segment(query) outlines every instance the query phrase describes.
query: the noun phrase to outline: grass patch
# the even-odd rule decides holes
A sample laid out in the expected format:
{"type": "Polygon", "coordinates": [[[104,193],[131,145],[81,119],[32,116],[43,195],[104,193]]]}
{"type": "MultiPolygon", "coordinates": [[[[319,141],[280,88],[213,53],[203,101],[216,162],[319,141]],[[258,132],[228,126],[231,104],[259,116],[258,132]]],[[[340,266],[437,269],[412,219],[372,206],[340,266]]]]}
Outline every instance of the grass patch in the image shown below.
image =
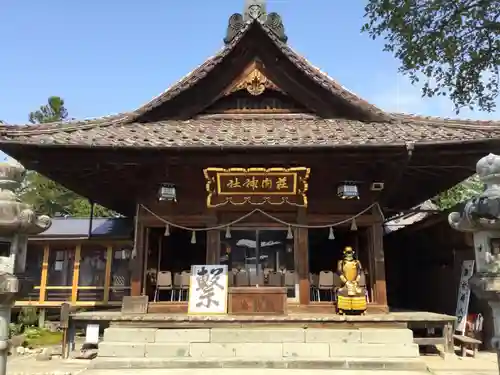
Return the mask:
{"type": "Polygon", "coordinates": [[[30,347],[51,346],[60,344],[62,340],[62,332],[52,332],[47,330],[33,329],[27,329],[24,333],[26,336],[26,346],[30,347]]]}

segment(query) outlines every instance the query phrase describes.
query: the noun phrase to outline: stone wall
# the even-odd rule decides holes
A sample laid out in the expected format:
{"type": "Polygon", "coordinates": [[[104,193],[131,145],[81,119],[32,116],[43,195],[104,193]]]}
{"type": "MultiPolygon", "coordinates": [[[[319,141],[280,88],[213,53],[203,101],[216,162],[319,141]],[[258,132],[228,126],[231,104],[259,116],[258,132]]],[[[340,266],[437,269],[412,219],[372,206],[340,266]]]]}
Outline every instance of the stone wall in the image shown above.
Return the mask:
{"type": "Polygon", "coordinates": [[[419,356],[418,346],[414,344],[412,332],[408,329],[323,329],[285,328],[281,329],[271,328],[255,328],[251,329],[239,328],[173,329],[151,329],[111,327],[105,330],[104,339],[99,346],[99,357],[104,358],[205,358],[209,359],[220,358],[275,359],[298,358],[328,359],[365,358],[415,358],[419,356]]]}

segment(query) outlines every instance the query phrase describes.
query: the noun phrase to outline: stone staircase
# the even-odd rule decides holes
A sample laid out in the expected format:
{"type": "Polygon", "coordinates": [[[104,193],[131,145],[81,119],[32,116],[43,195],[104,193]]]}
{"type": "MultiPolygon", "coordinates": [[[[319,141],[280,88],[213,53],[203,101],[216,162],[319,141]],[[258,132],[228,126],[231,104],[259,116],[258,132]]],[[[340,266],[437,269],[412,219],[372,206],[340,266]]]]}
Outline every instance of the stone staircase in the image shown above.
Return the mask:
{"type": "Polygon", "coordinates": [[[371,369],[412,370],[421,371],[426,369],[425,364],[419,357],[418,345],[414,344],[411,330],[398,328],[369,329],[295,328],[204,328],[170,329],[111,327],[105,330],[103,341],[99,345],[98,357],[93,361],[92,368],[217,368],[221,367],[260,368],[312,368],[371,369]]]}

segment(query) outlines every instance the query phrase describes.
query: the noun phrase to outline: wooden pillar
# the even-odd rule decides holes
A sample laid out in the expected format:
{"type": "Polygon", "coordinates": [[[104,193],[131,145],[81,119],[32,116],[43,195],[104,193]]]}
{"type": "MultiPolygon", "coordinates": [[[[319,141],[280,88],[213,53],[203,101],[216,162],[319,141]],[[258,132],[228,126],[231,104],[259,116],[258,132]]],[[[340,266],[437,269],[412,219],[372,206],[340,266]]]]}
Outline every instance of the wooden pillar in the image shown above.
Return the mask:
{"type": "Polygon", "coordinates": [[[140,215],[139,207],[136,211],[135,223],[134,240],[134,246],[135,260],[132,267],[131,274],[131,296],[140,296],[142,291],[142,277],[145,257],[147,253],[144,248],[144,232],[145,232],[140,215]]]}
{"type": "Polygon", "coordinates": [[[207,264],[219,264],[220,260],[220,234],[219,230],[211,230],[207,232],[207,247],[206,260],[207,264]]]}
{"type": "MultiPolygon", "coordinates": [[[[297,269],[299,288],[299,303],[302,305],[308,305],[310,302],[310,293],[309,270],[309,261],[308,228],[296,228],[295,235],[295,256],[297,269]]],[[[305,208],[299,208],[297,219],[298,224],[302,225],[307,224],[307,214],[305,208]]]]}
{"type": "Polygon", "coordinates": [[[370,233],[371,252],[373,268],[370,272],[373,273],[374,287],[373,285],[374,293],[374,302],[379,305],[386,306],[388,305],[387,296],[385,270],[385,264],[383,244],[383,228],[382,223],[378,222],[371,225],[369,229],[370,233]]]}
{"type": "MultiPolygon", "coordinates": [[[[147,271],[150,266],[150,259],[149,257],[152,244],[150,242],[151,228],[147,226],[144,230],[144,250],[142,272],[142,286],[141,295],[148,295],[148,290],[147,271]]],[[[161,259],[164,254],[162,253],[164,236],[160,236],[157,244],[158,250],[157,263],[155,263],[155,267],[157,264],[157,271],[160,271],[159,266],[161,259]]]]}
{"type": "Polygon", "coordinates": [[[81,254],[82,246],[80,242],[76,247],[75,249],[75,253],[73,269],[72,288],[71,299],[72,303],[76,303],[78,299],[78,292],[79,278],[80,268],[81,254]]]}
{"type": "MultiPolygon", "coordinates": [[[[212,265],[213,264],[219,264],[220,260],[220,230],[210,230],[206,232],[206,264],[212,265]]],[[[217,215],[215,209],[207,209],[207,213],[206,213],[209,218],[206,223],[207,227],[212,227],[217,225],[217,215]]]]}
{"type": "Polygon", "coordinates": [[[45,302],[46,296],[46,290],[48,274],[48,267],[49,255],[50,249],[49,244],[45,244],[43,250],[43,254],[42,267],[40,284],[39,297],[39,302],[43,304],[45,302]]]}
{"type": "Polygon", "coordinates": [[[104,292],[103,301],[106,305],[109,301],[110,290],[111,282],[111,275],[113,256],[113,244],[107,244],[106,249],[106,258],[105,271],[104,292]]]}

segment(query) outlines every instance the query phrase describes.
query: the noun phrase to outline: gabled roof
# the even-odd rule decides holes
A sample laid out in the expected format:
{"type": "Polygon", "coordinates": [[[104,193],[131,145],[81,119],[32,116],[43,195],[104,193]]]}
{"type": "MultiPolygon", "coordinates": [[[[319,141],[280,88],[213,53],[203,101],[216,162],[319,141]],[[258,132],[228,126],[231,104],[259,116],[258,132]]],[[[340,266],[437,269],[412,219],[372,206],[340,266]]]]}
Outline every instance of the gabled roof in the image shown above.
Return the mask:
{"type": "Polygon", "coordinates": [[[385,112],[354,94],[314,66],[285,43],[282,38],[261,18],[253,18],[240,25],[226,45],[216,54],[160,95],[134,111],[90,120],[34,125],[5,125],[0,127],[0,147],[8,153],[20,144],[30,144],[40,146],[77,146],[145,148],[198,147],[307,146],[373,145],[378,146],[404,144],[408,142],[423,143],[457,142],[500,139],[500,122],[456,120],[406,115],[385,112]],[[156,109],[173,102],[183,95],[187,95],[215,72],[230,55],[258,38],[263,38],[278,50],[281,57],[291,64],[315,85],[326,102],[335,100],[357,111],[359,118],[340,118],[332,116],[310,115],[201,115],[194,113],[188,118],[169,118],[159,121],[151,120],[156,109]]]}

